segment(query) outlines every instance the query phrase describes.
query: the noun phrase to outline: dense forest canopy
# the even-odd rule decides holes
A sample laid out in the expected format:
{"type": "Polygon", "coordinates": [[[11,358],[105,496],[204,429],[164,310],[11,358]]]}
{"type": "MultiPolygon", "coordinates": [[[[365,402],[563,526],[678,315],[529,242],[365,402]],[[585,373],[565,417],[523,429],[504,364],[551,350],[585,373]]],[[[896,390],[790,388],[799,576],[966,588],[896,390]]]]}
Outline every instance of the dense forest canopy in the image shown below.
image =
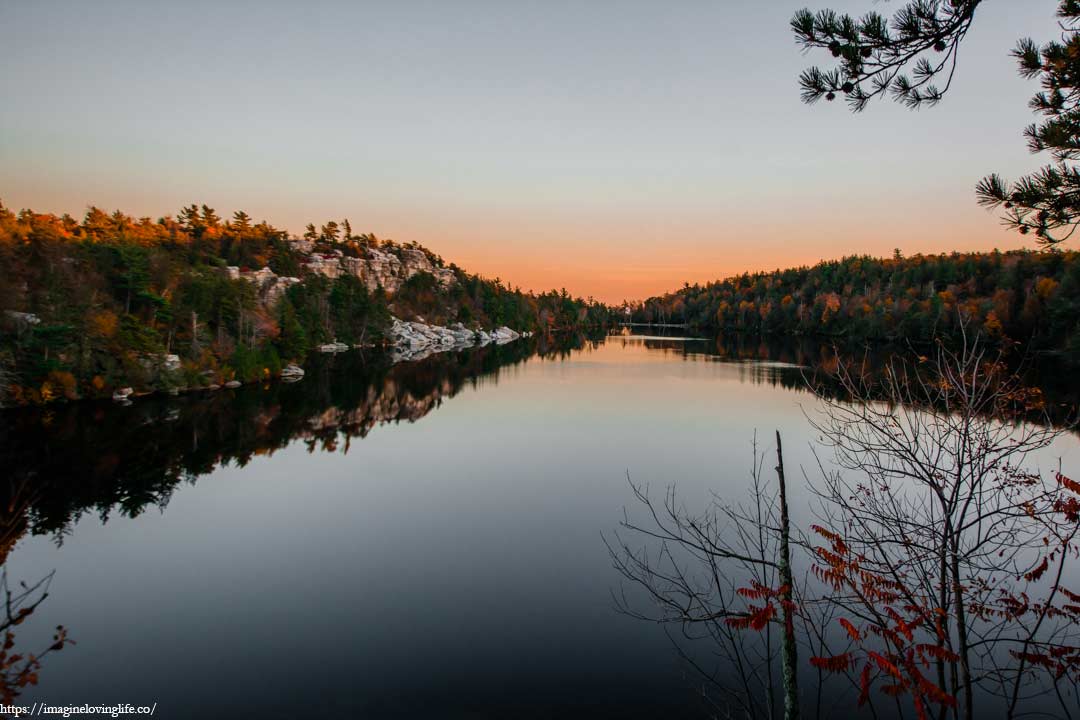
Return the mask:
{"type": "Polygon", "coordinates": [[[226,220],[208,205],[184,207],[177,216],[153,220],[90,208],[82,219],[23,210],[17,213],[0,207],[0,403],[38,403],[63,398],[106,396],[121,385],[149,391],[196,387],[234,379],[248,381],[278,374],[283,364],[301,359],[313,348],[336,339],[349,344],[379,344],[393,316],[486,329],[507,325],[519,331],[553,331],[601,325],[607,321],[607,308],[595,301],[572,298],[565,290],[534,294],[467,272],[422,247],[354,233],[348,220],[309,226],[301,239],[239,211],[226,220]]]}
{"type": "Polygon", "coordinates": [[[924,342],[958,333],[962,325],[988,338],[1026,342],[1031,351],[1059,353],[1075,363],[1080,361],[1080,254],[1074,251],[1023,251],[903,256],[898,250],[890,259],[856,256],[805,267],[742,275],[703,285],[686,285],[681,290],[625,307],[634,322],[677,323],[708,331],[725,330],[847,337],[856,340],[901,340],[924,342]]]}

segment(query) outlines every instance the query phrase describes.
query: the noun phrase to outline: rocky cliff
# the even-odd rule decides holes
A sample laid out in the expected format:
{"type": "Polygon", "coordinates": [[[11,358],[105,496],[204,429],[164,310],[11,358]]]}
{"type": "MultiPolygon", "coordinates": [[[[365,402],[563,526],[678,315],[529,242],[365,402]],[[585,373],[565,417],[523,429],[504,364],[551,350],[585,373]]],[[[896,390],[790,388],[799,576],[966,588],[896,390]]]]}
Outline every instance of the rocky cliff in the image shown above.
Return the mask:
{"type": "MultiPolygon", "coordinates": [[[[361,280],[371,293],[381,286],[386,293],[393,295],[405,281],[419,273],[430,273],[444,288],[457,281],[453,270],[437,265],[427,253],[418,248],[397,246],[390,249],[363,248],[361,257],[346,256],[340,249],[329,252],[315,252],[312,244],[304,241],[293,241],[293,246],[301,255],[303,268],[309,272],[333,279],[345,275],[352,275],[361,280]]],[[[257,286],[261,300],[268,305],[277,301],[290,285],[301,282],[301,278],[276,275],[269,267],[252,272],[235,266],[228,266],[226,271],[230,278],[248,280],[257,286]]]]}

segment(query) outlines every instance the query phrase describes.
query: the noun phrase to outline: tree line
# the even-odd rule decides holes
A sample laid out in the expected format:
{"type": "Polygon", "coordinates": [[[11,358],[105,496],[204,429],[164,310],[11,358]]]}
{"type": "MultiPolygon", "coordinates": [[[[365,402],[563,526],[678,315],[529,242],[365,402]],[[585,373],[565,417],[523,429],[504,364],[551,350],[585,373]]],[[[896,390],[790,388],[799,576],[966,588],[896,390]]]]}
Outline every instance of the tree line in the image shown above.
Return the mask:
{"type": "Polygon", "coordinates": [[[607,309],[598,302],[571,297],[565,290],[536,294],[469,273],[416,244],[403,245],[368,234],[354,235],[349,220],[326,222],[318,232],[311,224],[302,240],[238,210],[227,220],[207,205],[184,207],[177,215],[152,220],[90,207],[82,219],[27,210],[16,212],[0,206],[0,404],[37,404],[59,399],[106,396],[119,386],[151,391],[194,387],[233,380],[250,381],[276,375],[284,364],[301,359],[316,346],[336,339],[351,344],[382,344],[392,315],[485,328],[507,325],[521,331],[575,330],[607,323],[607,309]],[[356,258],[375,248],[400,257],[405,250],[424,252],[434,268],[449,269],[454,279],[447,286],[423,271],[412,276],[393,295],[379,286],[372,291],[355,275],[345,272],[331,278],[308,267],[313,253],[356,258]],[[277,275],[298,279],[268,301],[253,282],[227,273],[228,266],[244,272],[268,269],[277,275]],[[166,355],[176,355],[180,366],[162,367],[166,355]]]}
{"type": "Polygon", "coordinates": [[[703,285],[697,284],[624,308],[633,322],[682,323],[708,332],[725,330],[842,337],[860,341],[870,340],[928,342],[933,338],[956,338],[962,325],[998,342],[1019,341],[1035,352],[1060,354],[1073,362],[1080,362],[1080,254],[1074,251],[1023,251],[903,256],[898,250],[891,258],[853,256],[803,267],[741,275],[703,285]]]}

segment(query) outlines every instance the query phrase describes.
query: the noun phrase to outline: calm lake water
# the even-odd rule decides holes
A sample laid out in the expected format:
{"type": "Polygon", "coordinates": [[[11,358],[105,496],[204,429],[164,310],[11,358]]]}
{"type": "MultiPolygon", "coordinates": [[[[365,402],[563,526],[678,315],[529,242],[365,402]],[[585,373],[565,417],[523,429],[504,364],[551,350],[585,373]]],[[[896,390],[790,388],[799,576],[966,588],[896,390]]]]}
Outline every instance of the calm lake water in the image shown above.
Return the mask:
{"type": "MultiPolygon", "coordinates": [[[[521,342],[392,366],[356,353],[311,359],[304,381],[171,399],[143,399],[128,407],[86,403],[40,411],[0,413],[0,457],[8,477],[1,527],[9,579],[32,582],[55,570],[49,596],[18,635],[19,649],[42,648],[57,623],[68,627],[77,644],[45,659],[40,685],[22,696],[26,702],[158,705],[156,717],[410,717],[489,718],[702,717],[695,673],[681,664],[661,628],[615,613],[611,592],[620,585],[601,535],[617,528],[624,506],[634,512],[626,474],[660,489],[674,482],[687,504],[700,503],[712,492],[737,500],[748,482],[754,431],[766,449],[776,428],[783,433],[790,478],[811,465],[809,428],[803,413],[815,409],[797,366],[820,359],[821,348],[732,347],[713,341],[614,336],[564,351],[521,342]]],[[[1080,466],[1080,443],[1069,434],[1037,460],[1046,469],[1080,466]]]]}

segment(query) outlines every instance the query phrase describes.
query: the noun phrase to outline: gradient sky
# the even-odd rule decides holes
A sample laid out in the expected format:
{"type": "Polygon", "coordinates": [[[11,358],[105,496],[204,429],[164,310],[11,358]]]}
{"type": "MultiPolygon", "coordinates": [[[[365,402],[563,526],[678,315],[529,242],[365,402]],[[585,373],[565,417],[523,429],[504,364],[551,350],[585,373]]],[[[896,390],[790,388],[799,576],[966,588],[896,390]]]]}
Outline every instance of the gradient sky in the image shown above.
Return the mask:
{"type": "MultiPolygon", "coordinates": [[[[883,102],[854,117],[839,103],[807,108],[798,99],[797,74],[819,56],[804,57],[795,45],[787,21],[807,0],[610,1],[514,0],[175,3],[0,0],[0,199],[9,206],[80,215],[89,204],[157,218],[192,202],[207,202],[223,214],[239,209],[299,233],[307,222],[348,217],[356,230],[423,244],[464,267],[530,289],[557,287],[609,301],[641,297],[747,270],[771,269],[854,253],[886,254],[1021,247],[1024,243],[974,202],[973,185],[991,170],[1014,176],[1038,166],[1021,137],[1035,83],[1018,78],[1008,53],[1019,37],[1055,38],[1055,0],[991,1],[982,8],[962,53],[955,87],[939,108],[914,112],[883,102]]],[[[897,5],[863,0],[820,0],[809,7],[888,12],[897,5]]]]}

